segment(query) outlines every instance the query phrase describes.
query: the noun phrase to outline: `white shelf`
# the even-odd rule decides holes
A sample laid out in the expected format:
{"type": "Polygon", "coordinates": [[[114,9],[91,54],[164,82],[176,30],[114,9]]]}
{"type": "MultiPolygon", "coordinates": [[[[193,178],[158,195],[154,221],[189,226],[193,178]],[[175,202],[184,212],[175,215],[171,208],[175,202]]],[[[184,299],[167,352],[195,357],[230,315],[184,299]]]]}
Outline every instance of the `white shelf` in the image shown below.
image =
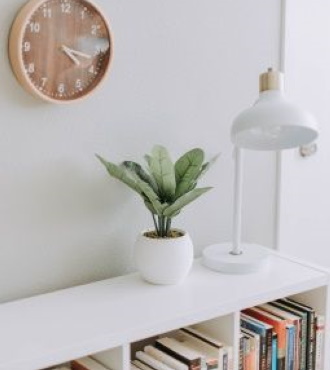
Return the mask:
{"type": "Polygon", "coordinates": [[[196,259],[192,272],[183,284],[175,286],[158,286],[147,284],[134,274],[77,287],[18,301],[0,305],[0,370],[35,370],[112,348],[126,345],[137,340],[187,325],[234,313],[244,308],[283,297],[327,286],[329,279],[327,272],[303,264],[275,254],[271,262],[270,272],[247,275],[225,275],[205,269],[196,259]]]}

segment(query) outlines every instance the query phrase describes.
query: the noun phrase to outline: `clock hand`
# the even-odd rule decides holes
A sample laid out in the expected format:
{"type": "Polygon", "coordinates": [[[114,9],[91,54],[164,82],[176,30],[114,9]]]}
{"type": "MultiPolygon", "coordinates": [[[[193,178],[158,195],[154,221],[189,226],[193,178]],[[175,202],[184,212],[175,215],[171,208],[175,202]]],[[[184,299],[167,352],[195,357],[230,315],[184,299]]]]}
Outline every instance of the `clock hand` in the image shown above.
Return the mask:
{"type": "Polygon", "coordinates": [[[77,50],[71,49],[69,49],[71,53],[75,55],[80,56],[87,59],[91,59],[93,57],[90,55],[77,50]]]}
{"type": "Polygon", "coordinates": [[[71,50],[64,45],[63,46],[62,44],[61,49],[78,67],[80,65],[80,61],[72,54],[71,50]]]}

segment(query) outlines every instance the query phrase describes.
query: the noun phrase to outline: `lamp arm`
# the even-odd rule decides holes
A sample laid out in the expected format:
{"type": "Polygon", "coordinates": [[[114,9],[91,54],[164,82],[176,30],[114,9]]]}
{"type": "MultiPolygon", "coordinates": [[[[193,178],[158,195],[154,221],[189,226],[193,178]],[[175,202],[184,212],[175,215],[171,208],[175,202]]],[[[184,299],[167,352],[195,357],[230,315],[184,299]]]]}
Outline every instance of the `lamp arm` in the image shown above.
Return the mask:
{"type": "Polygon", "coordinates": [[[242,186],[243,180],[242,176],[243,158],[242,149],[235,147],[234,152],[235,171],[234,188],[234,202],[233,207],[234,205],[233,214],[233,247],[230,253],[234,255],[238,255],[242,254],[241,247],[241,236],[242,214],[242,186]]]}

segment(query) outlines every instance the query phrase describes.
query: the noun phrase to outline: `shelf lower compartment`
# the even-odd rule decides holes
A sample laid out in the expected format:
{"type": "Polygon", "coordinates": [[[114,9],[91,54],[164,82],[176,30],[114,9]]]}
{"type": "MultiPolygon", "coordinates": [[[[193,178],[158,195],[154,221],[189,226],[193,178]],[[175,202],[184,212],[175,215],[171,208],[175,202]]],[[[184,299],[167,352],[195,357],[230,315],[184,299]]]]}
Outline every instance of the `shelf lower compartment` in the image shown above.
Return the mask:
{"type": "MultiPolygon", "coordinates": [[[[192,272],[183,284],[175,286],[158,286],[147,284],[136,274],[125,276],[6,304],[0,305],[0,370],[35,370],[77,358],[114,348],[111,367],[115,370],[127,369],[128,344],[154,335],[201,322],[228,315],[236,315],[241,309],[283,297],[322,287],[328,284],[328,274],[278,255],[273,255],[270,271],[243,276],[235,275],[225,275],[211,271],[201,266],[200,261],[196,259],[192,272]]],[[[230,330],[227,337],[236,342],[235,334],[230,330]]],[[[237,318],[230,324],[230,328],[237,326],[237,318]]],[[[228,321],[224,319],[222,326],[228,321]]]]}

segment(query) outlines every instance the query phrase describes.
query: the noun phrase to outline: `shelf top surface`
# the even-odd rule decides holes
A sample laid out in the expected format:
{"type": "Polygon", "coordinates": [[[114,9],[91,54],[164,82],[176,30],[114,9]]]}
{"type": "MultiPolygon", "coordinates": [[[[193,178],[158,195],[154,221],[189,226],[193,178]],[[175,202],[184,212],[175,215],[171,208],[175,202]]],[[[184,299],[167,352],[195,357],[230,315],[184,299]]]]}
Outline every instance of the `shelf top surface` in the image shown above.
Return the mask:
{"type": "Polygon", "coordinates": [[[246,307],[289,295],[316,288],[328,284],[327,273],[274,254],[271,259],[271,269],[267,272],[245,275],[226,275],[208,270],[197,259],[188,278],[181,284],[174,286],[157,286],[146,283],[137,274],[133,274],[72,288],[0,305],[0,370],[33,370],[117,346],[183,326],[234,312],[246,307]]]}

